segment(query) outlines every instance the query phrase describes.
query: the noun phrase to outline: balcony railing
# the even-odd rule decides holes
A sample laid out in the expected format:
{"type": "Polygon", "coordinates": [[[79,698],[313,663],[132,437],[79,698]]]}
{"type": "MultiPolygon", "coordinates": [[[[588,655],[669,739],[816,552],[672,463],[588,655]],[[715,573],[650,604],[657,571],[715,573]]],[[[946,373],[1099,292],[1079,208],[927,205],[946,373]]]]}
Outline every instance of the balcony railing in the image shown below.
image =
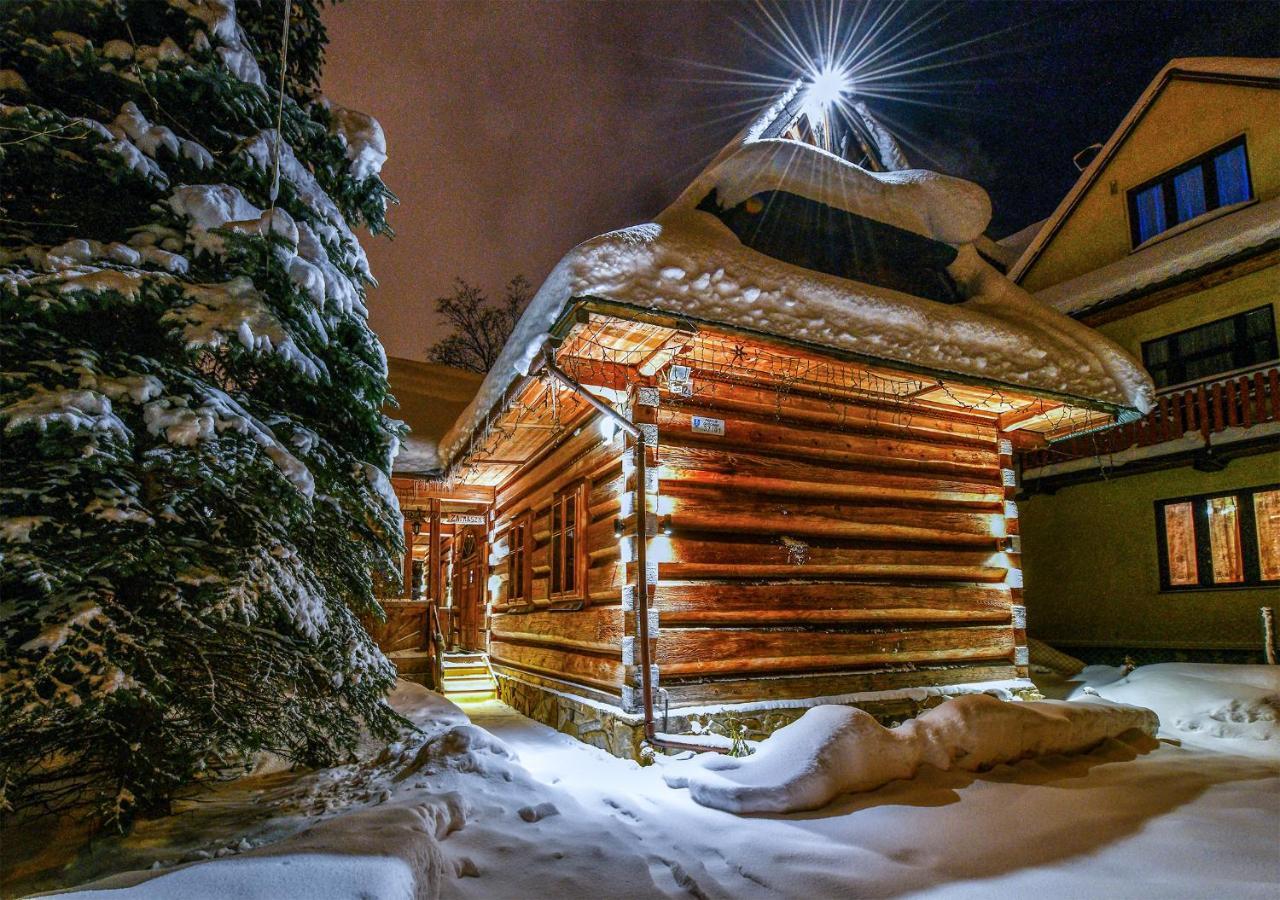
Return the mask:
{"type": "Polygon", "coordinates": [[[1077,459],[1102,456],[1182,439],[1189,433],[1199,433],[1208,444],[1211,435],[1234,429],[1245,429],[1263,423],[1280,421],[1280,368],[1275,365],[1249,373],[1225,379],[1210,380],[1158,396],[1156,407],[1144,418],[1106,431],[1081,436],[1056,443],[1047,448],[1027,453],[1024,458],[1024,470],[1077,459]]]}

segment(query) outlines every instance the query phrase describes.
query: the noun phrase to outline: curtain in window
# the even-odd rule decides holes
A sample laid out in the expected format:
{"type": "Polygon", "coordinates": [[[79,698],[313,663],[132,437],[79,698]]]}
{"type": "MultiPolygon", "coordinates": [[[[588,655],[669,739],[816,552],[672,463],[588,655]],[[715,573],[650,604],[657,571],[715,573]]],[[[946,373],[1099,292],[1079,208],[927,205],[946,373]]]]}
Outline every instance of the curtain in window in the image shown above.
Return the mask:
{"type": "Polygon", "coordinates": [[[1204,187],[1204,175],[1202,167],[1198,165],[1174,177],[1173,181],[1178,222],[1184,222],[1206,213],[1206,201],[1204,187]]]}
{"type": "Polygon", "coordinates": [[[1233,496],[1208,499],[1209,530],[1213,583],[1218,584],[1238,583],[1244,581],[1243,560],[1240,537],[1239,514],[1237,498],[1233,496]]]}
{"type": "Polygon", "coordinates": [[[1214,161],[1218,187],[1218,205],[1222,206],[1250,200],[1251,192],[1248,176],[1245,146],[1240,144],[1218,155],[1214,161]]]}
{"type": "Polygon", "coordinates": [[[1170,584],[1176,586],[1198,584],[1198,574],[1192,504],[1188,502],[1170,504],[1164,507],[1164,513],[1170,584]]]}
{"type": "Polygon", "coordinates": [[[1280,490],[1258,491],[1253,498],[1261,580],[1280,580],[1280,490]]]}
{"type": "Polygon", "coordinates": [[[1144,241],[1164,231],[1168,227],[1166,219],[1163,190],[1161,185],[1155,185],[1137,194],[1135,202],[1138,219],[1139,242],[1144,241]]]}

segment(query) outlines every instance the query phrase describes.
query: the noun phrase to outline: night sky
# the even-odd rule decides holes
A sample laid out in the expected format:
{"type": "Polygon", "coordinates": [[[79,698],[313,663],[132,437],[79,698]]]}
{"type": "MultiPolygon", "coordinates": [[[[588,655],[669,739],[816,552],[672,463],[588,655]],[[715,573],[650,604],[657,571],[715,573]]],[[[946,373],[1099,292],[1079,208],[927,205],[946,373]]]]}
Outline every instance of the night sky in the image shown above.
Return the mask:
{"type": "MultiPolygon", "coordinates": [[[[371,320],[391,355],[421,358],[437,334],[432,302],[459,276],[495,292],[517,272],[537,285],[568,248],[601,232],[652,219],[769,99],[775,88],[712,67],[781,78],[795,74],[769,49],[782,43],[764,16],[784,17],[804,39],[812,5],[711,2],[428,2],[424,0],[348,0],[325,14],[331,38],[324,88],[335,101],[376,115],[387,133],[390,157],[383,176],[403,203],[390,214],[397,238],[364,240],[381,286],[371,294],[371,320]]],[[[896,96],[867,101],[903,142],[912,164],[972,179],[991,192],[995,211],[990,233],[999,237],[1047,216],[1078,175],[1070,159],[1079,149],[1106,139],[1145,86],[1169,59],[1180,56],[1280,56],[1280,2],[1101,2],[906,3],[866,52],[894,43],[882,61],[904,66],[881,85],[896,96]]],[[[862,5],[849,2],[841,13],[848,21],[862,5]]]]}

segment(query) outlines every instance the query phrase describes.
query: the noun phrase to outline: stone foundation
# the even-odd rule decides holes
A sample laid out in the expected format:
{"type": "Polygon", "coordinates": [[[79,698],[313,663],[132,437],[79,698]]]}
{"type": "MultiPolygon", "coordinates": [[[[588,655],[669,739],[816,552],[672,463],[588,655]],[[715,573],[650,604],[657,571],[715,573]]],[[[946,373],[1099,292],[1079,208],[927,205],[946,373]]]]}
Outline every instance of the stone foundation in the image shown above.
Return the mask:
{"type": "Polygon", "coordinates": [[[625,714],[621,709],[610,710],[597,704],[530,684],[495,672],[498,699],[527,717],[546,724],[587,744],[604,750],[618,757],[641,760],[644,734],[642,717],[625,714]]]}
{"type": "MultiPolygon", "coordinates": [[[[661,708],[655,709],[655,729],[660,733],[685,736],[714,735],[729,739],[735,735],[757,742],[802,716],[812,706],[831,703],[862,708],[889,728],[959,695],[974,692],[975,685],[956,685],[911,690],[906,696],[853,698],[817,698],[786,707],[758,709],[727,707],[713,712],[673,710],[664,717],[661,708]]],[[[642,716],[528,683],[496,672],[497,698],[520,713],[618,757],[644,762],[652,752],[645,741],[642,716]]],[[[1020,700],[1044,699],[1028,681],[1024,687],[1006,689],[1020,700]]]]}

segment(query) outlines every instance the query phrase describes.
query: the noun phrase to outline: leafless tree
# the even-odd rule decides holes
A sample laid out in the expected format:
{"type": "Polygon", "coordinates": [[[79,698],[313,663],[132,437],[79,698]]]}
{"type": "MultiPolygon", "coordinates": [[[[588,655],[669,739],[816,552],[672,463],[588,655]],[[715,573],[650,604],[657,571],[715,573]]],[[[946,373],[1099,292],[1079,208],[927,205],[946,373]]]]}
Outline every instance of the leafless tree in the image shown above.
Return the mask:
{"type": "Polygon", "coordinates": [[[456,279],[453,294],[436,299],[436,311],[452,329],[449,334],[429,347],[427,353],[429,360],[483,374],[491,368],[509,337],[532,293],[532,287],[524,275],[516,275],[507,283],[502,299],[495,302],[480,288],[472,285],[461,278],[456,279]]]}

